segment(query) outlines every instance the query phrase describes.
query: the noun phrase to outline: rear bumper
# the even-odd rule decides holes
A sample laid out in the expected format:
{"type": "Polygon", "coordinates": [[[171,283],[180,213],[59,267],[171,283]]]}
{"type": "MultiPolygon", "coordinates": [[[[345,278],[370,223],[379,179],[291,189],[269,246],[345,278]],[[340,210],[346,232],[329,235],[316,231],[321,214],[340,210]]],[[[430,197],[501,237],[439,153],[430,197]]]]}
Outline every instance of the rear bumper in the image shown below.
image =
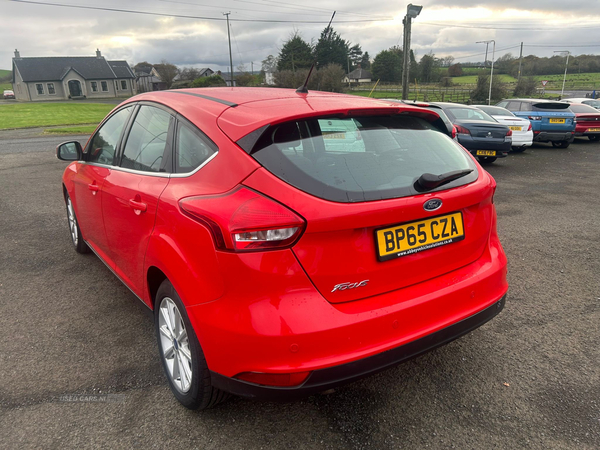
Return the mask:
{"type": "Polygon", "coordinates": [[[512,147],[523,147],[532,146],[533,140],[533,131],[529,131],[525,133],[514,133],[512,137],[512,147]]]}
{"type": "Polygon", "coordinates": [[[379,372],[446,344],[470,332],[484,324],[493,318],[504,308],[506,295],[486,308],[452,325],[401,346],[358,360],[348,363],[313,371],[302,385],[294,387],[279,387],[263,386],[227,377],[215,372],[211,372],[211,381],[213,386],[241,397],[273,401],[289,400],[302,397],[327,390],[379,372]]]}
{"type": "Polygon", "coordinates": [[[533,137],[534,142],[549,142],[572,141],[574,138],[574,132],[560,132],[542,131],[538,133],[534,133],[534,139],[533,137]]]}
{"type": "Polygon", "coordinates": [[[477,156],[477,150],[488,150],[495,151],[498,158],[506,157],[508,152],[511,150],[512,142],[512,138],[511,140],[485,139],[474,139],[470,136],[466,135],[459,135],[458,139],[460,144],[472,154],[472,155],[477,156]]]}
{"type": "Polygon", "coordinates": [[[600,128],[600,124],[596,127],[591,126],[589,127],[584,127],[580,128],[578,127],[575,132],[575,136],[578,137],[585,136],[589,136],[600,135],[600,131],[589,131],[589,128],[598,129],[600,128]]]}

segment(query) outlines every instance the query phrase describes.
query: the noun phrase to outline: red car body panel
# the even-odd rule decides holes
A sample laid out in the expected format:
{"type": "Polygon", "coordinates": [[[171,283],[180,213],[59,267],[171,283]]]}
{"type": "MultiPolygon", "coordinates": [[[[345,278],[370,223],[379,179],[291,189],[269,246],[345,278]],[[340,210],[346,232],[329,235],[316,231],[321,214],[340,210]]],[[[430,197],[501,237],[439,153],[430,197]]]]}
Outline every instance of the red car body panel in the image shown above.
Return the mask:
{"type": "Polygon", "coordinates": [[[576,124],[575,133],[576,136],[583,136],[600,135],[600,113],[596,114],[592,113],[575,113],[577,122],[576,124]]]}
{"type": "MultiPolygon", "coordinates": [[[[137,95],[126,102],[156,102],[169,107],[201,129],[218,146],[218,154],[197,172],[187,176],[154,176],[78,162],[68,165],[62,181],[74,204],[84,239],[134,293],[153,309],[151,277],[159,271],[169,279],[183,301],[211,371],[231,378],[243,372],[286,373],[330,367],[370,356],[415,340],[462,320],[498,302],[507,292],[506,259],[497,236],[493,178],[480,167],[477,181],[454,189],[389,200],[353,203],[337,203],[317,198],[287,184],[266,170],[234,142],[260,127],[292,118],[342,114],[358,109],[390,109],[389,104],[367,99],[323,93],[297,94],[291,90],[222,88],[184,90],[137,95]],[[181,210],[181,199],[228,193],[243,185],[287,207],[306,221],[304,233],[292,248],[244,253],[218,249],[210,229],[181,210]],[[467,236],[460,242],[379,263],[375,254],[374,229],[458,211],[462,212],[467,236]],[[358,289],[330,292],[335,284],[369,279],[369,284],[358,289]],[[443,200],[443,209],[433,212],[423,211],[423,202],[434,197],[443,200]],[[135,212],[140,203],[145,204],[146,212],[135,212]],[[95,183],[99,191],[89,190],[95,183]]],[[[395,110],[432,117],[437,114],[399,105],[395,110]]]]}

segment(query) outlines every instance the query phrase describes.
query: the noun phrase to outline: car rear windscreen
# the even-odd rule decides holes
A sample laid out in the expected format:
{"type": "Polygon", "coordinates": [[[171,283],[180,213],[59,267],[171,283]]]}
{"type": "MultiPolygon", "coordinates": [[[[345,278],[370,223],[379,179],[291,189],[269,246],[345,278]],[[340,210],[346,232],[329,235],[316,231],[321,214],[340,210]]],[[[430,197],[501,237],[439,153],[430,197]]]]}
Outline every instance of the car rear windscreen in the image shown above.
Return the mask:
{"type": "Polygon", "coordinates": [[[392,116],[370,116],[346,118],[318,118],[288,122],[271,127],[265,131],[250,154],[269,171],[279,178],[303,191],[320,198],[337,202],[360,202],[403,197],[418,194],[415,185],[416,180],[425,173],[440,175],[455,171],[472,169],[471,174],[434,189],[443,190],[476,181],[478,175],[476,166],[466,152],[450,138],[436,130],[429,122],[417,117],[396,115],[392,116]]]}

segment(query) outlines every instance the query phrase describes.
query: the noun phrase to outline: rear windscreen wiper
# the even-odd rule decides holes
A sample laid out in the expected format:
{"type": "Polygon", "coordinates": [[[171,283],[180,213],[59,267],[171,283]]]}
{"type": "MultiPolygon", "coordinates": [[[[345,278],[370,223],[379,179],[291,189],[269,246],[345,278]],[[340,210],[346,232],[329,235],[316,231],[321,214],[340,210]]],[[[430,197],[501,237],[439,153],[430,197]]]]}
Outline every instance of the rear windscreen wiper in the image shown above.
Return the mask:
{"type": "Polygon", "coordinates": [[[467,175],[471,173],[475,169],[467,169],[463,170],[452,171],[438,175],[429,173],[425,173],[420,176],[415,183],[415,187],[417,191],[422,191],[431,190],[437,188],[437,187],[450,182],[467,175]]]}

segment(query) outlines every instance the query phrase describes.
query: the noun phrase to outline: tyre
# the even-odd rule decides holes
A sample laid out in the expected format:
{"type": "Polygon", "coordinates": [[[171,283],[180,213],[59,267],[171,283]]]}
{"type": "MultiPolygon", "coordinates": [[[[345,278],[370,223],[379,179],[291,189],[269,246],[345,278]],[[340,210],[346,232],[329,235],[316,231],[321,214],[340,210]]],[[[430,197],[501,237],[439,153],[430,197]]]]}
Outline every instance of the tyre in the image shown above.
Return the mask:
{"type": "Polygon", "coordinates": [[[568,148],[570,144],[570,142],[568,141],[552,141],[552,146],[556,148],[568,148]]]}
{"type": "Polygon", "coordinates": [[[526,149],[525,145],[520,147],[512,147],[512,152],[515,153],[521,153],[525,151],[526,149]]]}
{"type": "Polygon", "coordinates": [[[590,141],[596,141],[600,140],[600,135],[589,135],[588,137],[590,141]]]}
{"type": "Polygon", "coordinates": [[[482,164],[490,164],[496,161],[497,157],[478,157],[478,161],[482,164]]]}
{"type": "Polygon", "coordinates": [[[229,397],[228,394],[212,387],[209,371],[199,342],[189,320],[184,306],[180,298],[170,282],[166,279],[160,286],[157,292],[155,302],[155,327],[161,361],[171,389],[174,395],[181,404],[190,409],[204,409],[212,407],[229,397]]]}
{"type": "Polygon", "coordinates": [[[90,249],[82,238],[80,228],[76,216],[72,202],[70,198],[67,193],[65,200],[66,202],[67,215],[70,233],[72,242],[75,249],[77,253],[84,254],[89,253],[90,249]]]}

